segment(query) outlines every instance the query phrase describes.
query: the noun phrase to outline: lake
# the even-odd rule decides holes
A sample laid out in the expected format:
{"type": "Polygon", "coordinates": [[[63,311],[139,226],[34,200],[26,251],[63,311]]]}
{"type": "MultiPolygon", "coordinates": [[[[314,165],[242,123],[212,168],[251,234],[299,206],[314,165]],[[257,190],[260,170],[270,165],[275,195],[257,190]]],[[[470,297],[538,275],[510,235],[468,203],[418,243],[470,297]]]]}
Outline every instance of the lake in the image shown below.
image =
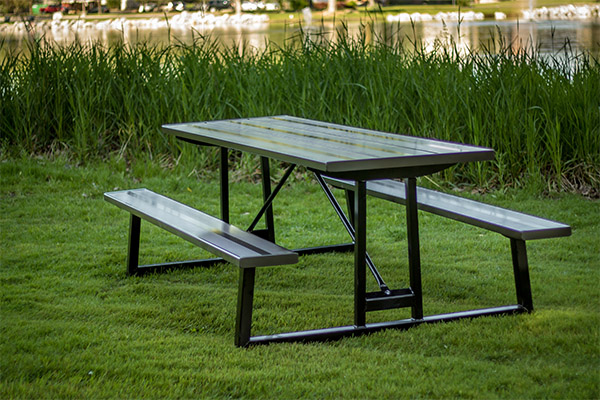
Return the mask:
{"type": "MultiPolygon", "coordinates": [[[[213,17],[211,21],[204,19],[199,23],[192,21],[193,14],[172,17],[169,22],[159,18],[136,21],[115,19],[92,23],[79,20],[46,20],[31,26],[35,37],[44,37],[58,43],[68,43],[77,39],[85,41],[99,41],[108,45],[122,41],[132,44],[143,42],[151,44],[190,43],[200,35],[209,36],[216,39],[225,46],[241,46],[264,49],[267,43],[282,45],[287,41],[295,40],[303,34],[323,37],[329,40],[336,40],[336,30],[347,29],[352,37],[364,32],[367,41],[384,40],[391,42],[402,40],[409,44],[418,40],[426,50],[451,45],[460,50],[477,52],[483,49],[495,51],[508,45],[515,51],[530,51],[534,46],[541,54],[562,54],[565,46],[577,53],[584,51],[600,57],[600,17],[553,20],[549,19],[515,20],[463,20],[458,24],[456,16],[448,16],[447,20],[428,20],[416,22],[400,18],[388,17],[388,22],[348,22],[343,29],[341,23],[331,23],[311,20],[307,14],[302,22],[297,15],[287,23],[271,24],[263,17],[234,22],[233,18],[218,20],[213,17]],[[188,25],[179,23],[187,17],[188,25]],[[499,46],[501,40],[504,46],[499,46]]],[[[0,57],[8,51],[26,48],[26,42],[31,39],[25,24],[21,23],[20,30],[18,24],[0,24],[0,57]]]]}

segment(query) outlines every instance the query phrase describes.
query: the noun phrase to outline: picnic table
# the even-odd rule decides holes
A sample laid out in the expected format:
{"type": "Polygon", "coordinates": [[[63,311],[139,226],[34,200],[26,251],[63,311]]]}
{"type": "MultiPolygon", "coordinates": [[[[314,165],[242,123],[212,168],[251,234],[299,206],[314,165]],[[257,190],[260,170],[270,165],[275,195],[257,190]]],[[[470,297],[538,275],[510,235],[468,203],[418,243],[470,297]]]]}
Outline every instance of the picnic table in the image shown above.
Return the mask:
{"type": "MultiPolygon", "coordinates": [[[[261,343],[333,339],[391,328],[407,328],[417,324],[508,313],[527,312],[527,298],[518,304],[424,317],[421,281],[417,188],[416,179],[421,176],[433,174],[459,163],[491,160],[495,157],[493,149],[383,132],[283,115],[275,116],[162,125],[163,131],[187,142],[202,146],[219,146],[221,154],[220,177],[220,218],[209,216],[149,191],[125,191],[106,195],[108,200],[130,211],[132,215],[128,265],[130,273],[138,273],[144,269],[137,264],[139,233],[139,217],[147,219],[239,266],[240,270],[235,340],[238,346],[261,343]],[[354,312],[353,325],[251,337],[252,305],[255,267],[295,263],[298,255],[331,251],[354,251],[354,312]],[[277,246],[272,203],[296,166],[302,166],[313,173],[351,238],[350,243],[290,250],[277,246]],[[410,284],[408,288],[390,289],[367,253],[367,182],[403,179],[402,196],[406,211],[406,221],[410,284]],[[230,149],[260,155],[262,177],[263,205],[246,231],[230,226],[229,203],[228,156],[230,149]],[[366,312],[409,306],[412,318],[402,320],[373,323],[366,323],[366,312]],[[330,182],[348,182],[352,189],[346,188],[350,209],[347,216],[325,181],[330,182]],[[290,164],[274,189],[270,177],[270,159],[290,164]],[[366,293],[367,269],[379,284],[380,291],[366,293]],[[257,223],[264,218],[266,229],[256,229],[257,223]],[[140,198],[147,198],[142,205],[140,198]]],[[[530,300],[529,278],[525,261],[525,272],[515,270],[517,291],[530,300]]],[[[148,266],[152,270],[166,266],[206,265],[214,259],[148,266]]]]}

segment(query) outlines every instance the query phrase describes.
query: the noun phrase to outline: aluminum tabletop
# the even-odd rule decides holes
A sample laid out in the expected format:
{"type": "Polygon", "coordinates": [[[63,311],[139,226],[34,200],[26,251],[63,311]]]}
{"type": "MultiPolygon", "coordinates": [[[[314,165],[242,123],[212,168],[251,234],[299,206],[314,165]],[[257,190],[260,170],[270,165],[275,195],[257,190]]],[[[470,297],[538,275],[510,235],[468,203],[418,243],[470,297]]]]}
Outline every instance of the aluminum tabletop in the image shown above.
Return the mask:
{"type": "Polygon", "coordinates": [[[359,179],[374,179],[388,177],[403,177],[429,174],[457,163],[462,162],[491,160],[495,157],[493,149],[371,130],[283,115],[266,117],[162,125],[163,131],[193,143],[219,146],[253,153],[258,155],[307,167],[327,175],[344,176],[359,179]]]}

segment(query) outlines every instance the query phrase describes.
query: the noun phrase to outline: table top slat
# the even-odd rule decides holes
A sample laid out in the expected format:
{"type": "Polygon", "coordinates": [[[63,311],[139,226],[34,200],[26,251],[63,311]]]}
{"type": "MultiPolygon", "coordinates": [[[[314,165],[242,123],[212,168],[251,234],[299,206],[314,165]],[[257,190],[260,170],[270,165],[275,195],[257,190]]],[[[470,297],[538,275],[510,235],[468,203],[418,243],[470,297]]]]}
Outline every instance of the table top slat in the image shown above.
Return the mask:
{"type": "MultiPolygon", "coordinates": [[[[258,125],[253,124],[254,129],[262,130],[265,134],[267,129],[276,131],[284,135],[288,135],[297,142],[304,143],[308,140],[314,140],[321,141],[326,148],[331,148],[332,154],[336,154],[337,150],[341,147],[347,147],[349,151],[354,152],[359,151],[367,156],[374,157],[379,157],[383,154],[398,155],[396,154],[417,155],[426,155],[436,153],[431,150],[430,145],[422,145],[418,142],[407,140],[410,137],[394,134],[388,134],[385,136],[360,134],[359,139],[356,138],[355,132],[349,130],[345,131],[323,127],[314,127],[307,125],[302,125],[296,124],[290,125],[282,121],[276,121],[261,129],[258,125]]],[[[449,150],[456,150],[440,141],[439,146],[443,146],[449,150]]]]}
{"type": "Polygon", "coordinates": [[[423,154],[430,153],[436,153],[441,149],[448,151],[452,151],[459,152],[467,150],[481,150],[480,147],[432,139],[371,130],[362,128],[346,126],[342,125],[287,116],[280,116],[278,117],[272,117],[271,125],[276,125],[278,121],[296,123],[295,129],[301,130],[306,129],[315,132],[327,132],[327,135],[335,135],[336,133],[347,138],[357,135],[361,136],[361,141],[372,142],[381,145],[389,146],[391,140],[394,147],[397,146],[400,148],[405,147],[414,151],[422,151],[423,154]]]}
{"type": "Polygon", "coordinates": [[[198,126],[204,135],[218,137],[222,140],[228,137],[232,140],[242,137],[256,141],[255,146],[276,144],[296,151],[324,161],[335,159],[340,161],[356,159],[359,152],[362,159],[379,158],[383,156],[397,156],[401,154],[417,156],[424,156],[432,154],[432,150],[423,150],[407,145],[399,140],[394,140],[393,135],[386,141],[367,140],[360,142],[353,140],[353,134],[333,131],[329,132],[325,135],[321,132],[305,128],[289,127],[285,125],[272,124],[267,127],[262,127],[257,124],[233,124],[225,122],[205,127],[198,126]]]}

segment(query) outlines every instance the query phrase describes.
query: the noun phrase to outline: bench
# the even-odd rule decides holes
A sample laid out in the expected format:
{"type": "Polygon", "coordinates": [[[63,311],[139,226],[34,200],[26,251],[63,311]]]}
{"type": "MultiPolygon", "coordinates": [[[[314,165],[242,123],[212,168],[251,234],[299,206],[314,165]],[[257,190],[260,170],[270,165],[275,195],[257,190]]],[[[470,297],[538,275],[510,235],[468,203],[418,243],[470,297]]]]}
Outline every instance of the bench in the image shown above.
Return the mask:
{"type": "Polygon", "coordinates": [[[127,263],[129,275],[136,275],[144,272],[144,266],[138,266],[139,254],[140,226],[142,218],[220,257],[211,261],[226,261],[238,266],[240,270],[235,335],[235,345],[246,346],[250,343],[250,335],[255,271],[256,267],[294,264],[298,262],[298,254],[195,209],[147,189],[145,188],[104,193],[105,200],[131,213],[127,263]]]}
{"type": "MultiPolygon", "coordinates": [[[[518,304],[522,306],[529,312],[533,311],[533,307],[526,249],[526,241],[530,240],[567,236],[571,235],[571,226],[534,216],[428,189],[417,187],[417,205],[418,209],[499,233],[510,239],[511,250],[518,304]]],[[[405,205],[406,197],[406,187],[404,182],[387,179],[366,182],[366,190],[368,195],[405,205]]],[[[355,190],[354,181],[333,178],[323,176],[324,180],[333,187],[345,190],[349,201],[349,209],[351,209],[353,196],[348,195],[355,190]]]]}

